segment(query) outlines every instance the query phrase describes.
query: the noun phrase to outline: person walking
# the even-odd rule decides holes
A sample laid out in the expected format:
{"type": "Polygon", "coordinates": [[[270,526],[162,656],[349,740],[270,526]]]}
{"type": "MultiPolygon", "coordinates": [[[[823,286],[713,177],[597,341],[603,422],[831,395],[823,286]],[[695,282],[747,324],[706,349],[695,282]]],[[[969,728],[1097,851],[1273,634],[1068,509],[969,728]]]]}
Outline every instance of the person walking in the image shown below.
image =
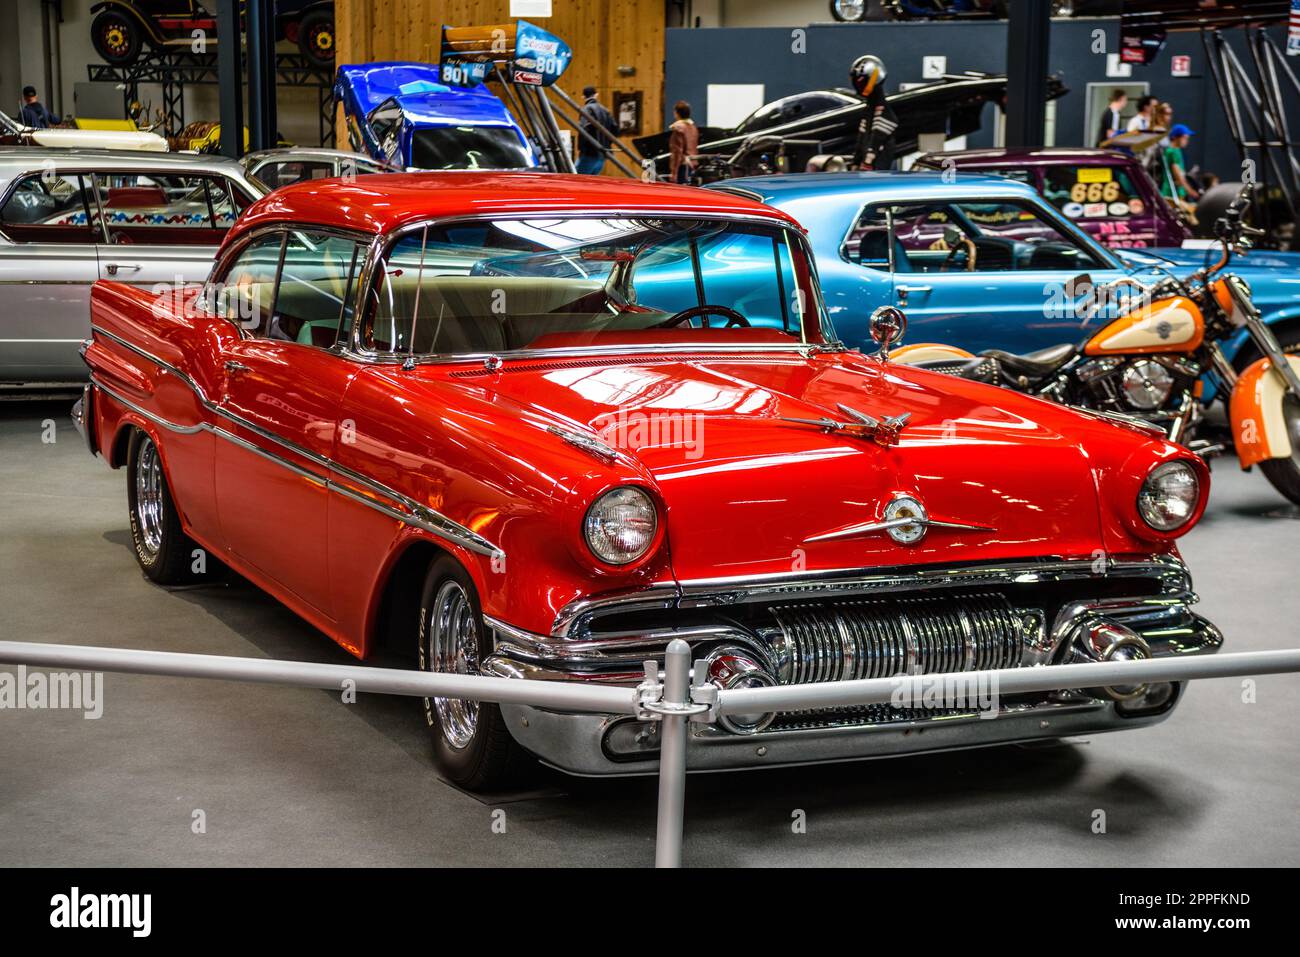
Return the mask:
{"type": "Polygon", "coordinates": [[[595,86],[588,86],[583,89],[584,103],[581,109],[580,130],[588,136],[579,136],[577,173],[587,175],[598,175],[602,172],[612,140],[619,132],[617,123],[610,111],[600,103],[595,86]]]}
{"type": "Polygon", "coordinates": [[[1106,110],[1103,114],[1095,145],[1103,148],[1110,139],[1124,131],[1123,111],[1127,104],[1127,93],[1121,89],[1114,89],[1106,110]]]}
{"type": "Polygon", "coordinates": [[[670,127],[669,149],[670,155],[670,183],[690,184],[695,167],[695,157],[698,152],[699,142],[699,131],[691,116],[691,105],[683,100],[679,100],[674,107],[675,120],[670,127]]]}
{"type": "Polygon", "coordinates": [[[61,124],[61,119],[48,111],[44,105],[38,100],[36,90],[33,86],[29,85],[23,88],[23,105],[21,111],[21,119],[24,125],[33,129],[45,129],[61,124]]]}
{"type": "Polygon", "coordinates": [[[1153,128],[1153,114],[1158,102],[1156,97],[1149,95],[1143,95],[1137,102],[1137,112],[1128,122],[1126,126],[1126,132],[1144,132],[1153,128]]]}

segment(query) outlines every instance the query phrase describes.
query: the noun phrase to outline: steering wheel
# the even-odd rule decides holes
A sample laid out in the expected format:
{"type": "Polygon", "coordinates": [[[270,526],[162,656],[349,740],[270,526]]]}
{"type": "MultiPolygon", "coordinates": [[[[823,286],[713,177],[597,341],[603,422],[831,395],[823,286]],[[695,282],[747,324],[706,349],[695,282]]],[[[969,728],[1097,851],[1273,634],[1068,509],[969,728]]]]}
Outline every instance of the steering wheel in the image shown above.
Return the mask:
{"type": "Polygon", "coordinates": [[[949,271],[958,252],[965,248],[967,255],[967,261],[965,265],[965,271],[975,271],[978,252],[976,245],[970,238],[963,235],[960,243],[953,245],[940,268],[941,273],[949,271]]]}
{"type": "MultiPolygon", "coordinates": [[[[696,317],[706,317],[711,314],[726,317],[727,321],[723,328],[731,328],[736,327],[749,328],[751,324],[744,316],[735,310],[724,306],[706,304],[681,310],[656,326],[656,328],[671,328],[679,325],[696,317]]],[[[702,318],[702,328],[710,328],[707,318],[702,318]]]]}

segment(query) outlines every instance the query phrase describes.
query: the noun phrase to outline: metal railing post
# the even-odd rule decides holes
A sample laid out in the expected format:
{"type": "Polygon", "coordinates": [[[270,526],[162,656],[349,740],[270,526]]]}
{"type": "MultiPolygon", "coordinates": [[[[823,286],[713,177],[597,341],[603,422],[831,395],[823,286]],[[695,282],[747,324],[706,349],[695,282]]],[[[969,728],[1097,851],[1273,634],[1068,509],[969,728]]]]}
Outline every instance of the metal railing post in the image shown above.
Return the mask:
{"type": "Polygon", "coordinates": [[[686,712],[690,701],[690,646],[683,639],[674,639],[668,646],[665,654],[663,703],[665,710],[662,717],[657,829],[656,834],[656,868],[680,868],[683,837],[686,755],[689,716],[686,712]],[[681,709],[681,713],[672,713],[672,709],[681,709]]]}

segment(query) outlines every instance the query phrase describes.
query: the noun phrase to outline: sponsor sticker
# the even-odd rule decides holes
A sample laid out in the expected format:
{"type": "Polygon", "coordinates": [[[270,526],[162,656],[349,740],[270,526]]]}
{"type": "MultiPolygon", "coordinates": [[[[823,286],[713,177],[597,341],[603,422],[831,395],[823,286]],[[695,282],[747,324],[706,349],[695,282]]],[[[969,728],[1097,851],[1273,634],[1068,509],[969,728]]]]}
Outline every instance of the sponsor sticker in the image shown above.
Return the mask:
{"type": "Polygon", "coordinates": [[[1107,215],[1107,205],[1103,202],[1097,202],[1095,203],[1087,203],[1084,207],[1084,216],[1088,218],[1103,217],[1107,215]]]}
{"type": "Polygon", "coordinates": [[[1068,202],[1062,208],[1062,213],[1069,218],[1080,218],[1084,213],[1084,208],[1082,204],[1077,202],[1068,202]]]}
{"type": "Polygon", "coordinates": [[[1107,167],[1080,167],[1077,172],[1077,181],[1083,183],[1101,183],[1110,182],[1113,178],[1113,172],[1111,168],[1107,167]]]}
{"type": "Polygon", "coordinates": [[[1130,213],[1128,204],[1121,202],[1112,202],[1107,209],[1111,216],[1126,216],[1130,213]]]}

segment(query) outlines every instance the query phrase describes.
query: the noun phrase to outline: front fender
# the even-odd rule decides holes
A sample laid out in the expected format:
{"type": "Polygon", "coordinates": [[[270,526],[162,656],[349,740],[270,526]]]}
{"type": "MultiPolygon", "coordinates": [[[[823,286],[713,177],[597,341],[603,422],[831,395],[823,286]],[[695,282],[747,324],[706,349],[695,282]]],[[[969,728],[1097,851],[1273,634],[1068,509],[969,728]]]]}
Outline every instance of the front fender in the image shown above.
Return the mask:
{"type": "MultiPolygon", "coordinates": [[[[1283,401],[1287,393],[1287,387],[1280,374],[1273,370],[1270,359],[1260,358],[1241,374],[1230,398],[1229,411],[1238,456],[1243,469],[1265,460],[1291,457],[1292,444],[1283,415],[1283,401]]],[[[1288,355],[1288,362],[1300,375],[1300,356],[1288,355]]]]}

